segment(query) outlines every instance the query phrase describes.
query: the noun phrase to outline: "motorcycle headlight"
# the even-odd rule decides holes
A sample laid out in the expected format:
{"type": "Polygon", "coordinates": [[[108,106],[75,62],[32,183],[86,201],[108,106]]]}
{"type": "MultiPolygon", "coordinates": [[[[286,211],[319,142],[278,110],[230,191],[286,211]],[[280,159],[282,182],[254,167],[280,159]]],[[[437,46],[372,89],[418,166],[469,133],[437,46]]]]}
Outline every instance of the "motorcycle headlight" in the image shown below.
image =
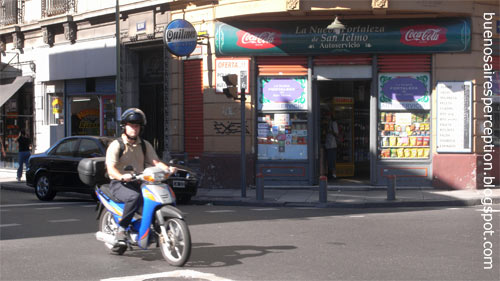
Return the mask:
{"type": "Polygon", "coordinates": [[[166,179],[167,178],[165,173],[161,172],[157,172],[159,173],[154,173],[146,175],[143,176],[143,179],[149,182],[160,182],[166,179]]]}

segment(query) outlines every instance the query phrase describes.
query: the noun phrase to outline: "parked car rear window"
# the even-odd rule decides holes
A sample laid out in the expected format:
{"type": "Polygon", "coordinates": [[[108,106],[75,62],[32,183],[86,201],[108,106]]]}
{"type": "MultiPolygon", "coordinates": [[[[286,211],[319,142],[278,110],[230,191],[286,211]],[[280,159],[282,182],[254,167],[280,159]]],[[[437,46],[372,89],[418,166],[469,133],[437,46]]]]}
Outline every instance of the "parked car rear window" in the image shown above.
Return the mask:
{"type": "Polygon", "coordinates": [[[74,156],[74,152],[76,151],[76,147],[79,141],[79,139],[69,139],[62,142],[54,149],[52,154],[54,155],[63,156],[74,156]]]}
{"type": "Polygon", "coordinates": [[[77,156],[80,157],[86,158],[104,156],[101,151],[98,145],[95,141],[88,139],[82,139],[80,143],[77,156]]]}

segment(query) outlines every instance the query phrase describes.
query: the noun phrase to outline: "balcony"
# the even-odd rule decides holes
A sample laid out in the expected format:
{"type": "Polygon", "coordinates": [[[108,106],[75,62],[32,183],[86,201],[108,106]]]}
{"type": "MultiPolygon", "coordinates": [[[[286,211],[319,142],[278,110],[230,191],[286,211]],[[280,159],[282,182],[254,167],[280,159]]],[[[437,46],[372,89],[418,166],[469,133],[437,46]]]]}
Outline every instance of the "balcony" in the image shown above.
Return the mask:
{"type": "Polygon", "coordinates": [[[43,18],[60,15],[69,14],[67,13],[75,12],[76,8],[75,4],[75,0],[42,0],[42,18],[43,18]]]}
{"type": "Polygon", "coordinates": [[[24,1],[20,0],[3,0],[1,1],[0,2],[0,27],[5,26],[16,24],[21,21],[22,21],[22,11],[21,7],[24,1]]]}

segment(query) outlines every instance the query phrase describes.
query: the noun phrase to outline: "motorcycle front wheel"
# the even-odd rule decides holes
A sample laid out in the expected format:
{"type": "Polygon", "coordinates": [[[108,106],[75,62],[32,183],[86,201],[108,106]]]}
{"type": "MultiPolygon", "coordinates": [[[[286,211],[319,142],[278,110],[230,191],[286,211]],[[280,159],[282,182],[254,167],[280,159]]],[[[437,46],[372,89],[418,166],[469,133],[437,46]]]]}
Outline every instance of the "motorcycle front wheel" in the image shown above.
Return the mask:
{"type": "Polygon", "coordinates": [[[191,239],[189,230],[185,221],[180,219],[172,218],[165,221],[164,226],[166,233],[162,230],[160,238],[160,248],[163,256],[168,263],[173,266],[177,266],[181,267],[186,263],[190,256],[191,250],[191,239]]]}
{"type": "MultiPolygon", "coordinates": [[[[99,222],[99,231],[100,231],[106,234],[115,235],[118,228],[118,224],[115,221],[112,214],[108,211],[104,210],[101,215],[99,222]]],[[[125,245],[115,246],[111,244],[105,242],[105,246],[114,253],[121,255],[127,250],[127,246],[125,245]]]]}

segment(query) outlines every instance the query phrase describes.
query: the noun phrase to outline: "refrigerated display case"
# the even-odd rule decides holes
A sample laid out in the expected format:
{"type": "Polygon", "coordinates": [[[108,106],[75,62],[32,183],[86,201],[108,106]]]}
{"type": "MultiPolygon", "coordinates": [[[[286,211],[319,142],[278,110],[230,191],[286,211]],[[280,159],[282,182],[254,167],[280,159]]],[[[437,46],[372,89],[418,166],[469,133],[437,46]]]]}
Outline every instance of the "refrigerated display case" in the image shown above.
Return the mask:
{"type": "Polygon", "coordinates": [[[354,102],[352,98],[348,97],[337,97],[333,99],[333,105],[334,115],[338,125],[339,132],[337,140],[337,149],[336,172],[337,177],[350,177],[354,176],[354,138],[353,123],[354,113],[354,102]]]}

